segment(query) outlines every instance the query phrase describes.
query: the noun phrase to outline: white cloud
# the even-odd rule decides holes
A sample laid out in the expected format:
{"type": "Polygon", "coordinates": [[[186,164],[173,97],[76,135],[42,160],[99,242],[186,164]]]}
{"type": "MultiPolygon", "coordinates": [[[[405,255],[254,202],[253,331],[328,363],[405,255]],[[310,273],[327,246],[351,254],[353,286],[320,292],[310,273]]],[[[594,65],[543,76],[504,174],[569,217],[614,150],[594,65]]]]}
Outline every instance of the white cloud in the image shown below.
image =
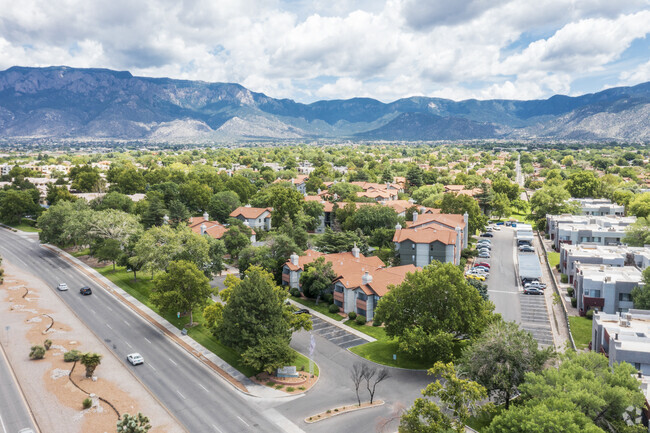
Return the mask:
{"type": "Polygon", "coordinates": [[[554,93],[571,93],[571,84],[586,72],[612,75],[627,84],[649,79],[647,64],[625,74],[612,67],[634,40],[650,33],[650,1],[572,0],[539,0],[535,1],[497,0],[420,1],[408,0],[145,0],[134,2],[130,0],[23,0],[19,2],[0,0],[0,67],[6,68],[14,65],[39,66],[63,64],[80,67],[110,67],[141,75],[242,83],[254,91],[306,101],[322,98],[374,97],[386,101],[414,95],[432,95],[456,98],[545,98],[554,93]]]}
{"type": "Polygon", "coordinates": [[[629,71],[625,71],[621,73],[619,77],[621,83],[619,84],[632,85],[644,82],[650,81],[650,61],[649,61],[638,66],[634,69],[629,71]]]}

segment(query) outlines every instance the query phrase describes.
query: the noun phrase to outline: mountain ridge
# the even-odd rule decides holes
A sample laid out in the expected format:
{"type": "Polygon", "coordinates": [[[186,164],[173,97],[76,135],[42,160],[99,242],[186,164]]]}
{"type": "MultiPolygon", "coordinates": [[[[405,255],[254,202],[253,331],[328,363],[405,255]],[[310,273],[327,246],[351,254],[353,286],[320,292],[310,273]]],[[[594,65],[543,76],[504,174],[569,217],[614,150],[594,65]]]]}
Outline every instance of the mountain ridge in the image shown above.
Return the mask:
{"type": "Polygon", "coordinates": [[[458,101],[441,98],[415,96],[386,103],[370,98],[356,98],[318,101],[306,104],[287,99],[278,99],[250,90],[239,84],[133,76],[130,72],[98,68],[83,69],[60,66],[39,68],[15,66],[0,72],[0,137],[22,137],[136,139],[159,141],[197,141],[265,139],[338,138],[417,141],[422,140],[505,139],[529,138],[552,139],[556,138],[649,141],[650,137],[650,82],[624,87],[617,87],[574,97],[559,95],[537,100],[473,99],[458,101]]]}

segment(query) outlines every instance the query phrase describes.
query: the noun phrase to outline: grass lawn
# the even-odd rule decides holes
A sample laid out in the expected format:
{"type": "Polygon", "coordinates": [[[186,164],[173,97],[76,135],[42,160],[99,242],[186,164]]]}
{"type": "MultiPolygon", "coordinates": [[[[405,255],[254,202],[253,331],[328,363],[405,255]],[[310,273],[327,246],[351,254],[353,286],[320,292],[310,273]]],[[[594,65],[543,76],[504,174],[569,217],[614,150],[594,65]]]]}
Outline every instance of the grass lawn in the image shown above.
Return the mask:
{"type": "Polygon", "coordinates": [[[591,341],[592,321],[585,317],[575,316],[570,316],[569,319],[571,331],[577,350],[586,349],[591,341]]]}
{"type": "Polygon", "coordinates": [[[560,262],[560,253],[554,252],[551,252],[547,253],[549,265],[553,268],[555,268],[560,262]]]}
{"type": "MultiPolygon", "coordinates": [[[[74,257],[79,257],[87,255],[91,254],[90,253],[90,249],[88,248],[74,252],[70,252],[68,253],[74,257]]],[[[112,265],[111,268],[112,270],[112,265]]]]}
{"type": "MultiPolygon", "coordinates": [[[[189,316],[183,316],[179,319],[174,313],[165,313],[160,311],[150,302],[149,297],[153,284],[150,273],[139,273],[137,282],[133,282],[133,272],[127,272],[124,267],[117,267],[114,272],[112,264],[102,268],[97,268],[97,271],[147,306],[159,314],[179,329],[183,329],[189,322],[189,316]]],[[[258,372],[244,364],[238,352],[220,343],[212,334],[209,328],[205,324],[201,311],[195,311],[193,315],[194,321],[199,324],[188,329],[188,335],[249,378],[258,372]]],[[[303,365],[308,372],[309,364],[309,359],[297,352],[296,366],[299,371],[303,365]]],[[[315,374],[318,375],[318,368],[315,366],[315,374]]]]}
{"type": "Polygon", "coordinates": [[[532,218],[531,214],[526,214],[517,212],[513,212],[508,218],[503,219],[503,221],[511,220],[515,220],[526,223],[530,224],[534,224],[534,220],[532,218]]]}
{"type": "Polygon", "coordinates": [[[321,299],[318,305],[315,304],[315,300],[303,298],[297,298],[292,296],[291,299],[300,304],[304,306],[312,309],[333,319],[339,321],[340,321],[344,318],[342,316],[336,313],[330,313],[328,309],[330,304],[325,301],[321,299]]]}
{"type": "Polygon", "coordinates": [[[40,232],[40,229],[36,228],[35,225],[35,221],[24,218],[23,218],[20,223],[11,223],[13,224],[6,223],[2,223],[6,225],[25,232],[40,232]]]}
{"type": "Polygon", "coordinates": [[[349,326],[374,338],[378,340],[387,340],[388,338],[386,335],[385,329],[382,327],[376,327],[368,325],[360,325],[356,323],[356,322],[352,320],[345,321],[345,325],[349,326]]]}

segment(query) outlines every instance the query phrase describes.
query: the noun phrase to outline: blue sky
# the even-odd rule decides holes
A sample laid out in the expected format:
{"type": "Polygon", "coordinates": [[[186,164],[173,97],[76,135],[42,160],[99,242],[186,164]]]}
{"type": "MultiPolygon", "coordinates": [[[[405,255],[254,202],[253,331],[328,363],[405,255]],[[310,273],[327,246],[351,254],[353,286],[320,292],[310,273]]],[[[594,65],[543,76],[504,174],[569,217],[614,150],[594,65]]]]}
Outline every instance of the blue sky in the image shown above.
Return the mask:
{"type": "Polygon", "coordinates": [[[650,81],[650,0],[384,0],[111,0],[23,0],[19,2],[4,1],[0,8],[0,70],[16,65],[29,66],[66,65],[76,67],[103,67],[129,71],[137,75],[240,83],[251,90],[303,102],[334,98],[371,97],[386,101],[418,95],[463,99],[522,99],[547,98],[554,94],[577,95],[610,87],[650,81]]]}

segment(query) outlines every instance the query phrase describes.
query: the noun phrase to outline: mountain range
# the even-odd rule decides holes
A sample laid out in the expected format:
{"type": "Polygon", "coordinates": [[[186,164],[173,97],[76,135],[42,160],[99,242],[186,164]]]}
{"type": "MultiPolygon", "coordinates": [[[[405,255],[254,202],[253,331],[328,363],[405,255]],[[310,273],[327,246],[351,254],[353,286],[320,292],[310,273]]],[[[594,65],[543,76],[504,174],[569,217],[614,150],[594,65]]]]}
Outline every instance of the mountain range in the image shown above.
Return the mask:
{"type": "Polygon", "coordinates": [[[440,98],[412,97],[385,103],[369,98],[318,101],[310,104],[299,103],[289,99],[277,99],[251,91],[238,84],[137,77],[128,72],[103,69],[80,69],[61,66],[40,68],[14,67],[0,72],[0,138],[47,138],[148,140],[162,142],[202,142],[235,140],[336,138],[378,140],[554,139],[650,141],[650,82],[630,87],[618,87],[576,97],[558,95],[542,100],[474,100],[455,101],[440,98]]]}

